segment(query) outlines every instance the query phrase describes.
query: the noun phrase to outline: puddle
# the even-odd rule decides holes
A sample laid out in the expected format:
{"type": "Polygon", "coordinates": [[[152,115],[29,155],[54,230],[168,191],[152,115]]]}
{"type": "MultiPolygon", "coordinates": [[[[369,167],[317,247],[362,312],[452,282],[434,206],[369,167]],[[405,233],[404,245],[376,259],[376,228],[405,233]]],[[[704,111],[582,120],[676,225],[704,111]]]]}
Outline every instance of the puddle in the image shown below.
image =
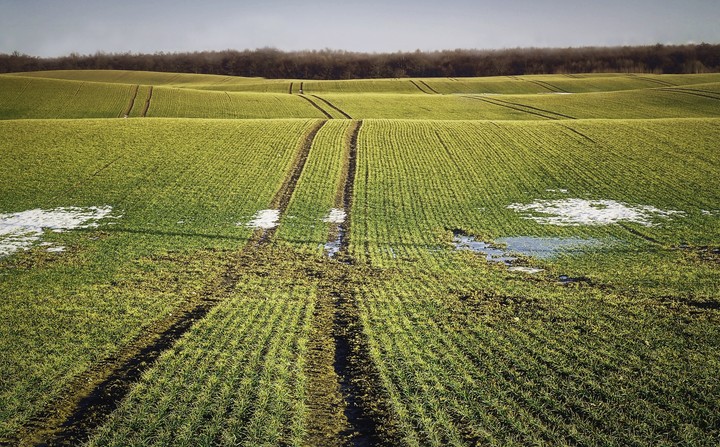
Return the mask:
{"type": "Polygon", "coordinates": [[[567,275],[560,275],[558,278],[558,282],[565,285],[569,284],[582,283],[589,283],[591,282],[588,278],[584,277],[571,277],[567,275]]]}
{"type": "Polygon", "coordinates": [[[582,251],[582,249],[601,245],[602,243],[596,239],[567,238],[551,237],[512,237],[498,238],[495,242],[507,245],[507,251],[541,259],[548,259],[562,253],[569,253],[582,251]]]}
{"type": "Polygon", "coordinates": [[[48,252],[53,253],[57,253],[64,252],[66,248],[67,247],[61,246],[53,246],[55,247],[50,247],[45,250],[48,252]]]}
{"type": "MultiPolygon", "coordinates": [[[[274,228],[278,225],[278,221],[280,216],[280,211],[277,209],[267,209],[265,210],[260,210],[254,215],[252,220],[245,225],[253,228],[270,229],[274,228]]],[[[237,225],[243,225],[242,223],[237,225]]]]}
{"type": "Polygon", "coordinates": [[[607,225],[622,222],[628,222],[637,223],[649,227],[654,225],[654,220],[658,218],[667,218],[676,214],[684,214],[683,212],[674,210],[664,210],[646,205],[630,205],[612,200],[590,200],[574,198],[555,200],[539,200],[529,204],[512,204],[507,207],[521,213],[525,219],[529,219],[541,224],[564,226],[595,225],[607,225]]]}
{"type": "Polygon", "coordinates": [[[455,232],[454,241],[456,250],[467,250],[485,255],[487,261],[494,262],[504,263],[507,265],[518,258],[512,257],[507,255],[506,251],[502,249],[482,241],[478,241],[473,237],[455,232]]]}
{"type": "Polygon", "coordinates": [[[339,224],[344,223],[346,216],[346,212],[342,209],[332,208],[327,216],[323,220],[323,222],[334,223],[339,224]]]}
{"type": "Polygon", "coordinates": [[[324,244],[324,250],[326,255],[330,258],[334,258],[341,249],[344,236],[344,231],[340,228],[338,228],[338,234],[336,239],[328,242],[324,244]]]}
{"type": "Polygon", "coordinates": [[[542,259],[549,259],[563,253],[578,253],[589,247],[596,247],[602,245],[601,241],[594,239],[544,237],[527,237],[529,236],[499,238],[493,243],[478,241],[473,237],[465,234],[455,229],[453,241],[456,250],[468,250],[483,254],[488,262],[494,262],[503,263],[509,267],[507,271],[530,274],[535,274],[544,271],[544,269],[525,266],[514,266],[512,262],[518,259],[515,255],[520,255],[542,259]]]}
{"type": "MultiPolygon", "coordinates": [[[[16,213],[0,214],[0,257],[6,256],[20,250],[27,250],[38,241],[46,230],[58,232],[80,228],[90,228],[99,226],[98,220],[111,217],[112,206],[102,206],[100,207],[62,207],[49,210],[35,209],[16,213]]],[[[46,251],[57,252],[63,251],[65,247],[51,247],[46,251]]],[[[51,243],[43,243],[45,247],[51,243]]]]}

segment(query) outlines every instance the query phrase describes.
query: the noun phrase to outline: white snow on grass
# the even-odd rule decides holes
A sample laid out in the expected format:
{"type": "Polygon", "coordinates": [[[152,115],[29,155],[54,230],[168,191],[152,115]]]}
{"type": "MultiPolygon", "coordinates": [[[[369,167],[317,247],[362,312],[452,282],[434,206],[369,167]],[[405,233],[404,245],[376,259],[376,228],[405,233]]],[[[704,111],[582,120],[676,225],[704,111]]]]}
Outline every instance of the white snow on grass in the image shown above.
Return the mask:
{"type": "Polygon", "coordinates": [[[98,220],[109,217],[112,211],[112,206],[102,206],[85,208],[73,207],[56,208],[49,210],[35,209],[14,213],[0,214],[0,257],[9,255],[19,250],[27,250],[41,238],[45,230],[57,232],[79,228],[89,228],[99,226],[98,220]]]}
{"type": "Polygon", "coordinates": [[[680,211],[659,209],[655,207],[646,205],[630,205],[612,200],[590,200],[575,198],[554,200],[538,200],[529,204],[512,204],[507,207],[523,214],[524,218],[533,220],[541,224],[564,226],[595,225],[607,225],[622,222],[629,222],[636,223],[646,226],[653,226],[655,218],[666,218],[676,214],[684,214],[680,211]]]}
{"type": "Polygon", "coordinates": [[[344,222],[346,217],[346,212],[342,209],[332,208],[327,216],[323,220],[324,222],[340,224],[344,222]]]}
{"type": "Polygon", "coordinates": [[[247,226],[255,228],[268,229],[274,228],[278,225],[278,221],[280,216],[280,211],[276,209],[268,209],[264,210],[261,210],[256,213],[251,221],[246,224],[247,226]]]}
{"type": "Polygon", "coordinates": [[[544,269],[540,268],[527,267],[523,266],[514,266],[508,268],[509,273],[510,272],[517,272],[531,274],[536,274],[544,271],[544,269]]]}

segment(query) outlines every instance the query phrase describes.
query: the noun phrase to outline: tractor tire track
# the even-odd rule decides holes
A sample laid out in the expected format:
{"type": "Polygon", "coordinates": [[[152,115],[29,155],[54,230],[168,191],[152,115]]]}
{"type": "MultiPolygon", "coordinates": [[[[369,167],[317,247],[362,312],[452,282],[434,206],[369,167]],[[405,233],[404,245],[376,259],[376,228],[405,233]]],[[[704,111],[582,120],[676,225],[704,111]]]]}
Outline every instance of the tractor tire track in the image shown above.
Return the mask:
{"type": "Polygon", "coordinates": [[[408,81],[413,84],[417,89],[423,93],[427,94],[431,94],[430,93],[422,89],[415,81],[411,80],[408,81]]]}
{"type": "MultiPolygon", "coordinates": [[[[275,232],[271,230],[257,230],[243,248],[224,262],[224,272],[208,284],[198,299],[184,303],[122,349],[113,357],[104,361],[99,365],[82,374],[69,385],[67,394],[58,398],[52,408],[48,408],[24,427],[21,434],[12,443],[19,445],[73,446],[83,443],[97,427],[103,424],[109,415],[115,410],[144,372],[152,366],[157,358],[204,317],[230,294],[239,280],[235,265],[241,255],[256,246],[265,244],[275,232]]],[[[326,121],[321,121],[313,127],[303,140],[289,175],[273,199],[273,205],[284,212],[303,169],[315,136],[326,121]]],[[[93,177],[114,163],[116,159],[94,172],[93,177]]]]}
{"type": "Polygon", "coordinates": [[[631,75],[631,77],[632,77],[643,80],[649,82],[654,83],[654,84],[666,87],[674,87],[677,85],[669,82],[643,76],[635,75],[631,75]]]}
{"type": "Polygon", "coordinates": [[[431,91],[436,94],[441,94],[433,88],[424,81],[420,80],[419,82],[424,86],[431,91]]]}
{"type": "Polygon", "coordinates": [[[134,106],[137,96],[139,88],[139,85],[134,85],[132,91],[132,96],[126,109],[117,117],[121,117],[128,118],[134,106]]]}
{"type": "Polygon", "coordinates": [[[664,88],[660,91],[691,95],[711,99],[716,100],[720,100],[720,95],[717,96],[713,93],[704,91],[685,88],[664,88]]]}
{"type": "MultiPolygon", "coordinates": [[[[274,197],[271,203],[270,208],[279,210],[280,216],[284,215],[306,163],[316,135],[326,122],[326,119],[314,125],[303,140],[295,158],[289,174],[274,197]]],[[[257,244],[262,244],[267,243],[272,240],[277,230],[277,225],[276,227],[264,230],[257,244]]]]}
{"type": "Polygon", "coordinates": [[[146,117],[150,106],[153,93],[153,86],[150,86],[149,89],[148,95],[145,102],[144,108],[141,115],[142,117],[146,117]]]}
{"type": "Polygon", "coordinates": [[[309,98],[303,94],[301,94],[298,96],[307,101],[314,107],[318,110],[328,119],[334,119],[331,114],[330,114],[316,103],[309,98]]]}
{"type": "Polygon", "coordinates": [[[77,182],[59,194],[53,197],[53,199],[56,199],[67,196],[90,181],[109,168],[119,160],[123,157],[120,155],[105,164],[96,170],[91,174],[84,179],[77,182]]]}
{"type": "Polygon", "coordinates": [[[535,80],[523,79],[527,82],[529,82],[544,88],[554,93],[571,93],[561,88],[546,82],[545,81],[535,80]]]}
{"type": "Polygon", "coordinates": [[[566,125],[562,124],[558,124],[562,127],[579,136],[585,140],[586,140],[596,145],[598,144],[595,140],[583,133],[566,125]]]}
{"type": "Polygon", "coordinates": [[[352,128],[347,150],[347,172],[342,191],[342,202],[346,217],[340,228],[346,237],[342,240],[340,250],[341,268],[335,271],[340,274],[326,286],[333,302],[332,329],[332,336],[334,340],[334,357],[333,366],[344,405],[344,415],[347,421],[347,427],[341,435],[342,445],[357,447],[391,445],[398,445],[398,439],[392,439],[396,430],[386,422],[384,426],[382,421],[388,421],[389,409],[383,396],[380,378],[369,353],[368,340],[362,329],[356,289],[364,281],[365,275],[356,267],[349,250],[350,225],[353,206],[354,186],[357,170],[357,145],[359,133],[362,127],[362,121],[358,121],[352,128]]]}
{"type": "Polygon", "coordinates": [[[503,107],[522,112],[541,117],[547,119],[553,120],[557,120],[558,118],[527,110],[519,107],[515,107],[508,104],[505,104],[492,101],[486,98],[482,98],[470,96],[463,96],[466,98],[480,101],[485,102],[492,105],[503,107]]]}
{"type": "Polygon", "coordinates": [[[342,115],[347,119],[352,119],[352,117],[336,106],[327,100],[314,94],[310,96],[312,96],[317,99],[323,102],[333,109],[335,110],[342,115]]]}
{"type": "Polygon", "coordinates": [[[229,265],[226,272],[203,292],[198,300],[185,303],[169,315],[154,324],[150,330],[143,333],[121,350],[116,355],[77,377],[68,387],[71,393],[56,399],[53,408],[48,408],[23,429],[24,434],[17,440],[17,445],[67,446],[79,445],[86,441],[94,430],[105,422],[107,418],[117,407],[140,377],[164,351],[172,347],[177,340],[192,327],[195,322],[201,319],[229,293],[237,280],[232,278],[229,265]]]}
{"type": "Polygon", "coordinates": [[[493,98],[492,101],[497,101],[502,103],[511,104],[516,106],[533,110],[541,113],[545,113],[553,115],[560,118],[555,118],[551,117],[551,119],[575,119],[577,118],[567,115],[556,112],[519,103],[493,98]]]}
{"type": "Polygon", "coordinates": [[[619,223],[618,225],[630,233],[650,243],[661,246],[664,245],[660,241],[637,230],[623,223],[619,223]]]}

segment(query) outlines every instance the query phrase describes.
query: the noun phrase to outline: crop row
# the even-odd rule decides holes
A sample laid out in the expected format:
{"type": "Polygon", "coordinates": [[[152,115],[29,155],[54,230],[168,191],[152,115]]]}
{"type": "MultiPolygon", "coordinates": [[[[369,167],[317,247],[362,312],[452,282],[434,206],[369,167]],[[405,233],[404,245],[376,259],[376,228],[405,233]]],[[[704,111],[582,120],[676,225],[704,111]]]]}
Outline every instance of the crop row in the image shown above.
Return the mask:
{"type": "Polygon", "coordinates": [[[182,260],[163,262],[161,254],[171,251],[193,252],[199,248],[236,248],[245,244],[253,231],[245,224],[257,210],[267,208],[289,172],[296,150],[315,121],[247,121],[239,122],[170,120],[1,121],[0,125],[0,209],[3,213],[63,206],[113,206],[113,225],[103,224],[99,229],[57,234],[47,232],[42,239],[67,247],[63,254],[48,254],[43,247],[0,260],[3,270],[0,286],[4,299],[0,307],[3,317],[0,342],[6,361],[0,366],[3,384],[0,438],[12,432],[65,391],[69,383],[184,303],[198,298],[198,293],[213,276],[213,255],[199,256],[197,270],[182,260]]]}
{"type": "MultiPolygon", "coordinates": [[[[718,82],[678,87],[668,87],[567,95],[545,94],[480,94],[471,95],[405,94],[400,90],[381,93],[369,92],[308,94],[303,96],[286,94],[290,83],[272,83],[283,88],[271,93],[203,90],[195,88],[154,87],[151,98],[149,85],[74,81],[3,75],[0,79],[0,95],[3,99],[0,118],[65,118],[120,117],[127,113],[129,103],[133,104],[130,116],[245,119],[250,118],[330,118],[345,119],[349,116],[358,119],[516,120],[576,119],[595,119],[720,117],[720,97],[717,92],[718,82]]],[[[423,88],[430,92],[432,80],[424,81],[427,86],[423,88]]]]}
{"type": "Polygon", "coordinates": [[[332,208],[342,208],[341,195],[347,161],[348,131],[351,127],[351,122],[346,120],[337,121],[328,121],[317,134],[301,177],[276,234],[278,240],[303,244],[316,248],[327,241],[331,224],[323,222],[332,208]]]}
{"type": "Polygon", "coordinates": [[[591,291],[553,287],[524,288],[519,296],[506,290],[504,295],[494,294],[486,276],[474,275],[459,282],[450,275],[396,278],[389,284],[364,288],[360,303],[374,361],[378,364],[393,412],[407,445],[527,445],[534,444],[633,445],[687,443],[707,444],[717,435],[718,387],[713,378],[720,370],[712,337],[717,331],[716,323],[694,318],[685,328],[677,325],[676,315],[618,297],[600,297],[591,291]],[[687,333],[700,334],[699,339],[688,338],[687,333]],[[448,294],[447,290],[462,291],[448,294]]]}
{"type": "Polygon", "coordinates": [[[126,107],[133,91],[133,85],[96,83],[92,82],[66,81],[9,76],[1,76],[0,81],[0,119],[37,118],[101,118],[118,117],[126,107]]]}
{"type": "MultiPolygon", "coordinates": [[[[718,199],[718,192],[711,179],[718,166],[711,141],[717,133],[715,120],[626,121],[591,121],[555,123],[518,123],[398,121],[367,120],[360,135],[358,168],[352,238],[356,245],[363,241],[370,245],[373,259],[414,258],[449,241],[449,231],[457,228],[490,240],[502,236],[560,236],[629,238],[626,230],[616,225],[562,227],[537,223],[507,207],[512,204],[573,197],[588,199],[607,199],[686,212],[685,216],[666,219],[662,225],[642,229],[655,238],[676,245],[682,240],[703,245],[717,237],[717,231],[706,228],[711,219],[701,212],[712,208],[718,199]],[[687,194],[689,184],[695,193],[687,194]]],[[[355,255],[363,256],[363,250],[356,250],[355,255]]]]}
{"type": "Polygon", "coordinates": [[[304,439],[307,414],[305,403],[306,386],[304,372],[307,345],[314,305],[314,290],[307,285],[287,283],[294,278],[279,279],[275,274],[271,279],[244,277],[240,279],[238,289],[203,320],[193,327],[179,343],[163,355],[98,433],[90,445],[268,445],[300,445],[304,439]]]}

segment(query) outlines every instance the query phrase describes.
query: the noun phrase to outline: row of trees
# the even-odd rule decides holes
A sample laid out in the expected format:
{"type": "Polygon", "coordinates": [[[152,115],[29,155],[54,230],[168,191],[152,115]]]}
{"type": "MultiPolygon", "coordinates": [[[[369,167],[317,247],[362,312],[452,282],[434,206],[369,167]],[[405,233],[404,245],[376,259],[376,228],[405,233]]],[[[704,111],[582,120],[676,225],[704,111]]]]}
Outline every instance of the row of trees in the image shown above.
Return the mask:
{"type": "Polygon", "coordinates": [[[285,52],[270,48],[240,51],[231,50],[179,53],[136,54],[130,53],[98,53],[91,55],[72,54],[55,58],[40,58],[17,53],[0,55],[0,72],[70,69],[118,69],[211,74],[275,78],[322,79],[386,78],[399,77],[458,77],[564,73],[611,72],[668,73],[720,72],[720,45],[703,43],[696,45],[663,45],[623,47],[594,47],[543,49],[539,48],[492,50],[450,50],[430,52],[361,53],[330,50],[285,52]]]}

